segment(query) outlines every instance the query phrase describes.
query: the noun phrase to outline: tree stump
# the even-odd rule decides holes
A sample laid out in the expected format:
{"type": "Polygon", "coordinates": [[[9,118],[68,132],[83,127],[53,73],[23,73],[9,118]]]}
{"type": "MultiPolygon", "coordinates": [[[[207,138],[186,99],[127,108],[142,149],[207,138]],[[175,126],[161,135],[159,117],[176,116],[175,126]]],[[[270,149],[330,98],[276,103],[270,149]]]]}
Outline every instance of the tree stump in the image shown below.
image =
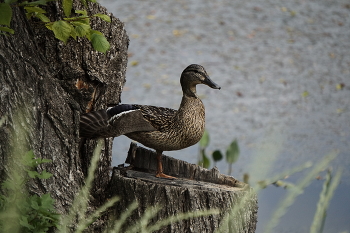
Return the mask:
{"type": "Polygon", "coordinates": [[[124,230],[129,226],[142,217],[148,207],[160,206],[161,207],[154,219],[161,221],[172,216],[182,213],[203,210],[215,209],[219,210],[219,214],[198,217],[171,223],[156,232],[169,232],[173,233],[194,232],[214,232],[221,227],[219,232],[233,232],[238,233],[245,232],[250,233],[255,232],[257,220],[257,196],[249,186],[231,177],[221,174],[216,167],[210,170],[182,161],[163,155],[163,167],[165,174],[177,177],[179,179],[164,179],[155,177],[156,167],[156,154],[152,151],[139,147],[133,142],[130,147],[126,163],[130,163],[129,167],[120,166],[113,168],[113,172],[108,192],[109,196],[119,196],[124,198],[114,206],[111,214],[118,218],[128,207],[135,199],[138,203],[138,206],[131,217],[124,223],[124,230]]]}

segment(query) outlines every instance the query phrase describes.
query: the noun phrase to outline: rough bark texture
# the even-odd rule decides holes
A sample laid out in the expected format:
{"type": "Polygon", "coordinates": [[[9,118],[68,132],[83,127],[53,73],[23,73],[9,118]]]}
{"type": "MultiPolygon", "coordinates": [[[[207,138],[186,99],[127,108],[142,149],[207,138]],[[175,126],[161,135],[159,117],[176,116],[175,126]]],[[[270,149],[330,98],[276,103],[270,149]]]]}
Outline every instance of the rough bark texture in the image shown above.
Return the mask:
{"type": "Polygon", "coordinates": [[[144,213],[147,207],[161,206],[161,210],[157,214],[155,218],[159,221],[180,213],[201,210],[216,209],[220,210],[220,214],[200,217],[173,223],[159,230],[158,232],[169,232],[173,233],[188,232],[214,232],[223,224],[224,228],[221,232],[250,233],[255,232],[257,220],[257,196],[248,186],[232,177],[221,174],[216,168],[208,170],[192,164],[169,157],[163,155],[164,173],[179,178],[174,180],[155,178],[156,166],[156,154],[153,152],[132,144],[129,151],[127,161],[131,166],[126,168],[122,167],[114,168],[112,177],[108,192],[110,196],[118,195],[124,198],[113,207],[112,214],[118,216],[136,199],[140,205],[133,215],[125,224],[125,228],[133,224],[134,219],[140,219],[144,213]],[[239,206],[238,210],[232,213],[232,207],[239,206]]]}
{"type": "MultiPolygon", "coordinates": [[[[112,22],[108,23],[98,19],[91,19],[92,29],[100,30],[111,44],[111,48],[106,55],[95,51],[87,39],[69,39],[67,45],[55,38],[53,33],[47,29],[40,23],[34,20],[27,20],[23,9],[15,6],[11,28],[15,29],[15,34],[10,36],[0,35],[0,119],[6,119],[0,130],[0,180],[4,179],[7,168],[6,163],[11,156],[14,147],[18,147],[18,138],[15,132],[20,133],[19,129],[24,127],[27,134],[25,138],[27,149],[32,149],[37,157],[51,159],[52,163],[39,167],[39,170],[44,168],[54,175],[49,180],[37,180],[31,184],[30,191],[39,195],[49,192],[56,201],[56,208],[61,213],[65,213],[68,209],[76,192],[83,183],[89,163],[89,159],[95,141],[86,141],[81,154],[79,146],[80,139],[78,133],[80,115],[85,109],[91,97],[94,87],[98,86],[98,90],[103,93],[95,104],[96,108],[102,108],[109,104],[119,103],[120,94],[125,80],[125,72],[127,64],[127,56],[128,38],[124,28],[124,24],[110,14],[112,22]],[[77,90],[75,83],[78,78],[91,85],[88,89],[77,90]],[[14,117],[20,112],[22,120],[20,125],[14,125],[14,117]]],[[[110,178],[111,149],[112,139],[106,139],[105,147],[102,153],[99,168],[96,173],[99,178],[94,185],[92,206],[97,206],[105,201],[103,192],[110,178]]],[[[59,5],[61,1],[49,3],[45,9],[52,21],[63,18],[63,13],[59,5]]],[[[107,13],[106,9],[97,4],[89,3],[87,10],[90,15],[97,13],[107,13]]],[[[75,9],[83,9],[77,0],[75,9]]]]}

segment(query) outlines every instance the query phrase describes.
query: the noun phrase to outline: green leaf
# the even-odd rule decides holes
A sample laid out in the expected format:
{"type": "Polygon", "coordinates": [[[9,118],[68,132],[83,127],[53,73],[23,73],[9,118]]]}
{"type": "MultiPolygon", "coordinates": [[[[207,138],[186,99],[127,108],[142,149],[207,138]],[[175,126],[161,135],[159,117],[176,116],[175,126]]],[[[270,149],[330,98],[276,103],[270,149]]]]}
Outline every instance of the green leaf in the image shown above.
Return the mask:
{"type": "Polygon", "coordinates": [[[46,23],[50,22],[50,20],[46,15],[39,13],[35,15],[35,16],[41,20],[41,21],[46,23]]]}
{"type": "Polygon", "coordinates": [[[206,130],[205,130],[203,135],[200,141],[199,142],[200,148],[206,148],[208,145],[210,140],[208,131],[206,130]]]}
{"type": "Polygon", "coordinates": [[[24,9],[29,13],[45,13],[47,12],[43,9],[39,7],[35,6],[25,6],[24,9]]]}
{"type": "Polygon", "coordinates": [[[227,150],[226,153],[226,161],[230,164],[232,164],[236,162],[239,156],[240,150],[239,152],[239,148],[236,138],[230,145],[227,150]]]}
{"type": "Polygon", "coordinates": [[[80,17],[76,17],[74,21],[70,22],[72,23],[76,23],[76,22],[90,25],[90,19],[88,17],[84,16],[78,16],[80,17]]]}
{"type": "Polygon", "coordinates": [[[38,177],[41,175],[36,171],[27,170],[27,173],[29,177],[34,178],[38,177]]]}
{"type": "Polygon", "coordinates": [[[86,7],[87,7],[87,3],[86,0],[81,0],[82,4],[86,7]]]}
{"type": "MultiPolygon", "coordinates": [[[[56,0],[37,0],[39,1],[35,1],[31,2],[25,1],[18,3],[19,6],[34,6],[43,5],[47,5],[48,2],[54,1],[56,0]]],[[[18,0],[13,0],[16,1],[18,0]]]]}
{"type": "Polygon", "coordinates": [[[18,1],[16,0],[5,0],[4,2],[8,4],[14,3],[18,1]]]}
{"type": "Polygon", "coordinates": [[[95,50],[100,51],[98,52],[106,53],[107,50],[109,50],[110,46],[109,42],[107,40],[103,34],[94,33],[90,35],[91,42],[95,50]]]}
{"type": "Polygon", "coordinates": [[[92,34],[95,34],[102,35],[104,34],[99,31],[95,30],[90,30],[90,38],[92,34]]]}
{"type": "Polygon", "coordinates": [[[96,13],[98,14],[92,15],[98,17],[105,21],[110,23],[111,22],[111,18],[107,15],[100,13],[96,13]]]}
{"type": "Polygon", "coordinates": [[[31,196],[31,199],[30,204],[33,209],[38,210],[40,207],[38,203],[38,198],[37,200],[36,196],[31,196]]]}
{"type": "Polygon", "coordinates": [[[33,6],[38,5],[47,5],[48,1],[49,2],[53,0],[39,0],[37,1],[30,2],[27,4],[33,6]]]}
{"type": "Polygon", "coordinates": [[[66,22],[67,21],[60,20],[55,22],[54,22],[52,26],[52,29],[54,33],[56,38],[66,43],[71,34],[71,31],[74,30],[73,26],[66,22]]]}
{"type": "Polygon", "coordinates": [[[13,34],[14,34],[14,30],[10,28],[6,27],[0,27],[0,31],[7,32],[13,34]]]}
{"type": "Polygon", "coordinates": [[[44,25],[47,27],[45,28],[49,28],[48,29],[53,31],[53,23],[48,23],[44,25]]]}
{"type": "Polygon", "coordinates": [[[50,210],[54,210],[53,206],[54,202],[54,201],[51,197],[49,193],[42,195],[41,198],[41,205],[45,208],[50,210]]]}
{"type": "Polygon", "coordinates": [[[76,30],[73,29],[71,32],[70,36],[75,40],[76,40],[77,35],[76,30]]]}
{"type": "Polygon", "coordinates": [[[41,159],[41,162],[39,163],[48,163],[53,161],[50,159],[41,159]]]}
{"type": "Polygon", "coordinates": [[[33,229],[35,228],[33,226],[29,224],[28,219],[28,217],[27,217],[23,215],[22,215],[20,219],[20,225],[30,230],[33,229]]]}
{"type": "Polygon", "coordinates": [[[76,20],[78,17],[71,17],[67,18],[67,17],[62,19],[65,21],[67,21],[67,22],[76,20]]]}
{"type": "Polygon", "coordinates": [[[71,14],[71,12],[73,4],[73,0],[62,0],[63,10],[66,17],[69,17],[71,14]]]}
{"type": "Polygon", "coordinates": [[[17,4],[20,6],[26,6],[30,3],[28,1],[24,1],[17,4]]]}
{"type": "Polygon", "coordinates": [[[75,10],[75,13],[80,14],[84,16],[87,16],[87,11],[85,10],[75,10]]]}
{"type": "Polygon", "coordinates": [[[202,153],[202,157],[203,161],[202,159],[203,165],[204,168],[209,168],[210,164],[210,161],[206,155],[203,149],[202,153]]]}
{"type": "Polygon", "coordinates": [[[36,167],[36,165],[37,165],[35,160],[35,156],[32,150],[31,150],[27,152],[26,153],[22,160],[22,164],[26,166],[28,166],[34,168],[32,167],[36,167]]]}
{"type": "MultiPolygon", "coordinates": [[[[70,22],[72,25],[76,25],[76,23],[90,24],[89,16],[87,16],[81,15],[81,16],[69,18],[64,18],[64,20],[70,22]]],[[[96,32],[98,32],[97,30],[96,32]]]]}
{"type": "Polygon", "coordinates": [[[0,3],[0,25],[5,25],[10,26],[11,21],[12,17],[12,9],[10,5],[6,3],[0,3]]]}
{"type": "Polygon", "coordinates": [[[52,175],[52,174],[48,172],[45,170],[44,171],[43,170],[41,174],[38,173],[37,177],[38,175],[38,178],[43,179],[47,179],[51,177],[52,175]]]}
{"type": "Polygon", "coordinates": [[[5,180],[5,181],[1,183],[1,187],[4,191],[5,189],[8,190],[15,190],[17,188],[15,183],[8,180],[5,180]]]}
{"type": "Polygon", "coordinates": [[[32,17],[33,13],[25,13],[26,17],[28,20],[32,17]]]}
{"type": "Polygon", "coordinates": [[[220,150],[217,150],[213,152],[212,156],[214,161],[216,162],[222,160],[223,156],[220,150]]]}
{"type": "Polygon", "coordinates": [[[83,37],[87,35],[90,31],[91,28],[90,25],[84,23],[76,22],[72,22],[72,24],[76,26],[75,29],[76,33],[79,37],[83,37]]]}

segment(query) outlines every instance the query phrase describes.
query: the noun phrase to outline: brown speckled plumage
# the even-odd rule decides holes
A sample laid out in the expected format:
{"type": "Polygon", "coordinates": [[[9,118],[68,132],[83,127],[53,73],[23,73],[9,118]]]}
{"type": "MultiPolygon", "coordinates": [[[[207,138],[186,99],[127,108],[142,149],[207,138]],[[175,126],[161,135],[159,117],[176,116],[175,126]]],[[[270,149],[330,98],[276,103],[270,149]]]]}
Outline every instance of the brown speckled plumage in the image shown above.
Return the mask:
{"type": "Polygon", "coordinates": [[[201,139],[205,128],[205,111],[203,103],[198,97],[196,93],[196,84],[204,84],[216,89],[221,89],[218,85],[211,81],[208,75],[203,67],[199,65],[190,65],[182,72],[180,82],[182,87],[183,93],[182,101],[178,110],[160,107],[144,105],[119,105],[107,110],[105,114],[94,112],[89,113],[82,116],[80,127],[80,132],[82,137],[106,137],[117,136],[124,134],[128,137],[143,144],[148,147],[155,149],[158,155],[158,169],[157,176],[160,177],[170,178],[162,172],[161,155],[163,151],[179,150],[195,144],[201,139]],[[94,122],[90,122],[91,120],[98,121],[98,125],[94,122]],[[105,125],[101,127],[101,122],[105,122],[105,125]],[[98,119],[102,117],[105,119],[98,119]]]}
{"type": "Polygon", "coordinates": [[[155,131],[150,131],[136,132],[125,134],[126,136],[147,146],[156,150],[166,151],[179,150],[193,145],[199,141],[203,134],[205,126],[205,110],[201,100],[197,97],[193,97],[183,96],[179,110],[175,110],[166,108],[160,108],[152,106],[146,106],[134,105],[139,108],[140,108],[143,115],[157,130],[155,131]]]}

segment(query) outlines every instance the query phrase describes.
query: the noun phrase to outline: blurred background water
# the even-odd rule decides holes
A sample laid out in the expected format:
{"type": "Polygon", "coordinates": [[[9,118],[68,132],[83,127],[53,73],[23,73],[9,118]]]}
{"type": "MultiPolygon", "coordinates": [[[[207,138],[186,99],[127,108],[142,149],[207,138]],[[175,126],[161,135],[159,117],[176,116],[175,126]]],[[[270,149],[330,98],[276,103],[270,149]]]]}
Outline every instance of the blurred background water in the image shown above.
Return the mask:
{"type": "MultiPolygon", "coordinates": [[[[197,91],[206,106],[206,123],[210,136],[210,145],[207,153],[219,149],[224,153],[228,145],[236,138],[241,151],[239,160],[234,164],[232,176],[241,180],[244,173],[252,174],[266,166],[271,158],[260,151],[260,145],[267,142],[274,145],[276,159],[271,165],[268,176],[275,174],[292,167],[301,165],[308,161],[316,163],[333,149],[339,152],[338,156],[332,163],[333,171],[343,166],[344,170],[341,182],[331,202],[327,215],[324,232],[350,232],[350,149],[350,2],[346,0],[250,0],[243,1],[215,0],[208,1],[162,0],[147,1],[139,0],[103,0],[99,2],[124,23],[130,39],[128,68],[126,76],[126,83],[121,98],[123,103],[133,103],[178,108],[182,94],[179,82],[180,74],[187,65],[194,63],[201,64],[205,67],[213,81],[223,88],[219,91],[199,84],[197,91]],[[258,160],[262,167],[250,168],[258,160]]],[[[321,180],[314,180],[296,200],[283,217],[273,232],[308,232],[316,209],[316,204],[322,189],[324,173],[320,173],[321,180]]],[[[259,192],[258,233],[263,231],[279,201],[286,194],[286,190],[272,186],[259,192]]],[[[124,162],[131,141],[125,135],[114,139],[113,166],[124,162]]],[[[164,154],[192,163],[198,163],[198,145],[186,149],[164,154]]],[[[228,173],[228,164],[223,160],[216,165],[222,173],[228,173]]],[[[302,172],[288,177],[285,181],[296,182],[306,174],[302,172]]]]}

